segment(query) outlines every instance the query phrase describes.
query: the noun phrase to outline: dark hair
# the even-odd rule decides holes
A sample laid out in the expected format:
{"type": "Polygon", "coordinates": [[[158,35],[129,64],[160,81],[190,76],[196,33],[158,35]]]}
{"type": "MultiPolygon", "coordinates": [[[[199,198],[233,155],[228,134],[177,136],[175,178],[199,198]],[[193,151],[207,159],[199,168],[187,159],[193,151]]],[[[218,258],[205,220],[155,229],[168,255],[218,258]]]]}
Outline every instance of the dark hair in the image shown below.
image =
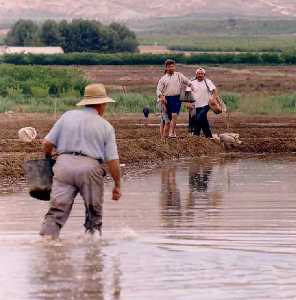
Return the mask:
{"type": "Polygon", "coordinates": [[[165,64],[166,68],[169,64],[170,65],[174,64],[175,66],[176,62],[175,61],[171,59],[167,59],[165,62],[165,64]]]}

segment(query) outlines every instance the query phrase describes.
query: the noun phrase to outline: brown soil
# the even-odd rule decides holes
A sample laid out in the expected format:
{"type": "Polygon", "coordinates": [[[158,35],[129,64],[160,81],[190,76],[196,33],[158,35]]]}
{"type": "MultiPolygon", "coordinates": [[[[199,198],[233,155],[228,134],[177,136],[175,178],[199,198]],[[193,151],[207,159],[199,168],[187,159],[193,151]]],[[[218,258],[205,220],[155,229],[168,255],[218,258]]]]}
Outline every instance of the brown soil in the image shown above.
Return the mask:
{"type": "MultiPolygon", "coordinates": [[[[178,138],[164,142],[159,140],[158,131],[158,127],[148,126],[143,126],[144,121],[141,115],[125,115],[108,117],[109,121],[113,124],[116,130],[121,162],[127,164],[127,166],[136,165],[141,166],[154,164],[164,160],[177,159],[183,157],[198,157],[202,155],[213,155],[230,151],[242,153],[265,153],[296,152],[296,142],[295,138],[296,130],[296,121],[294,118],[285,116],[247,116],[239,114],[232,114],[230,118],[229,128],[227,129],[226,117],[210,114],[210,121],[213,127],[213,131],[217,133],[226,132],[234,132],[239,133],[243,144],[226,150],[223,146],[205,138],[201,137],[188,137],[187,128],[183,127],[178,127],[178,138]]],[[[55,120],[50,114],[2,114],[0,121],[1,128],[0,135],[0,179],[10,183],[24,176],[23,167],[24,161],[28,159],[42,157],[40,141],[51,127],[55,120]],[[24,143],[18,140],[17,132],[21,127],[32,126],[36,128],[38,132],[38,139],[32,143],[24,143]]],[[[158,117],[153,115],[148,122],[151,124],[158,124],[158,117]]],[[[180,123],[187,122],[187,115],[183,114],[180,118],[180,123]]]]}
{"type": "MultiPolygon", "coordinates": [[[[260,93],[265,93],[269,95],[283,93],[295,92],[296,70],[296,66],[247,66],[236,66],[222,67],[211,67],[207,68],[208,75],[215,83],[219,89],[228,92],[237,92],[245,94],[260,93]]],[[[148,89],[154,89],[160,77],[163,73],[163,67],[159,66],[82,66],[78,68],[81,68],[89,79],[97,82],[101,82],[107,85],[107,87],[114,89],[122,89],[122,86],[126,86],[128,90],[136,90],[144,92],[148,89]]],[[[193,77],[197,66],[191,65],[178,65],[178,70],[190,78],[193,77]]]]}

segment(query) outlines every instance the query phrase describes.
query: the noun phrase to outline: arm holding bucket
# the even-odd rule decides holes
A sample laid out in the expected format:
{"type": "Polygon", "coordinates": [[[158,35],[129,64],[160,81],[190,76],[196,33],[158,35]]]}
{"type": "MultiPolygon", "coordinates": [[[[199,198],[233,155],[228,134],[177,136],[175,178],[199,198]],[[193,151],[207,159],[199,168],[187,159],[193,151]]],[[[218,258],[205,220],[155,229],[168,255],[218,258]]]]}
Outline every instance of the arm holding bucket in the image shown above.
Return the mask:
{"type": "Polygon", "coordinates": [[[42,142],[42,146],[43,152],[44,152],[46,157],[51,157],[54,149],[55,147],[55,145],[49,141],[45,139],[42,142]]]}

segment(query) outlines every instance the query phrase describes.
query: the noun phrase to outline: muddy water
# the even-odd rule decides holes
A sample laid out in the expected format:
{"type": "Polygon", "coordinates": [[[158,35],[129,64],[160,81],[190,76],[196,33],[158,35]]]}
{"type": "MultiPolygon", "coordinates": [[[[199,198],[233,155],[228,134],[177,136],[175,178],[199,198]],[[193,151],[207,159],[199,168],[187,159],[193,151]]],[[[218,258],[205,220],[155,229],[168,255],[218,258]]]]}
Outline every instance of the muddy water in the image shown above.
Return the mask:
{"type": "Polygon", "coordinates": [[[56,242],[41,241],[37,233],[43,215],[47,209],[47,204],[30,199],[25,192],[0,196],[0,299],[18,300],[31,299],[121,299],[126,300],[165,299],[296,299],[296,162],[285,159],[271,159],[266,160],[254,159],[218,161],[178,162],[162,168],[149,170],[125,179],[122,202],[116,203],[109,200],[111,185],[106,184],[104,220],[104,234],[102,239],[84,236],[82,225],[84,219],[82,202],[78,198],[71,216],[61,235],[61,240],[56,242]]]}

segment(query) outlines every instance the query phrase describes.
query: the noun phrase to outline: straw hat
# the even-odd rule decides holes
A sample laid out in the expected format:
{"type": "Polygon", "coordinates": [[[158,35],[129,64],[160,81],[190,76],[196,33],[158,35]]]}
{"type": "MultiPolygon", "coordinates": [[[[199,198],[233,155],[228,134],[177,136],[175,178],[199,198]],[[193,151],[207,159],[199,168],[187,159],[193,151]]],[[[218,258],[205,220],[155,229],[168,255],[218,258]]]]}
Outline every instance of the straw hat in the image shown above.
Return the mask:
{"type": "Polygon", "coordinates": [[[92,105],[99,104],[115,102],[114,100],[108,97],[105,88],[103,84],[90,84],[85,87],[85,90],[84,97],[80,102],[75,105],[79,106],[92,105]]]}

